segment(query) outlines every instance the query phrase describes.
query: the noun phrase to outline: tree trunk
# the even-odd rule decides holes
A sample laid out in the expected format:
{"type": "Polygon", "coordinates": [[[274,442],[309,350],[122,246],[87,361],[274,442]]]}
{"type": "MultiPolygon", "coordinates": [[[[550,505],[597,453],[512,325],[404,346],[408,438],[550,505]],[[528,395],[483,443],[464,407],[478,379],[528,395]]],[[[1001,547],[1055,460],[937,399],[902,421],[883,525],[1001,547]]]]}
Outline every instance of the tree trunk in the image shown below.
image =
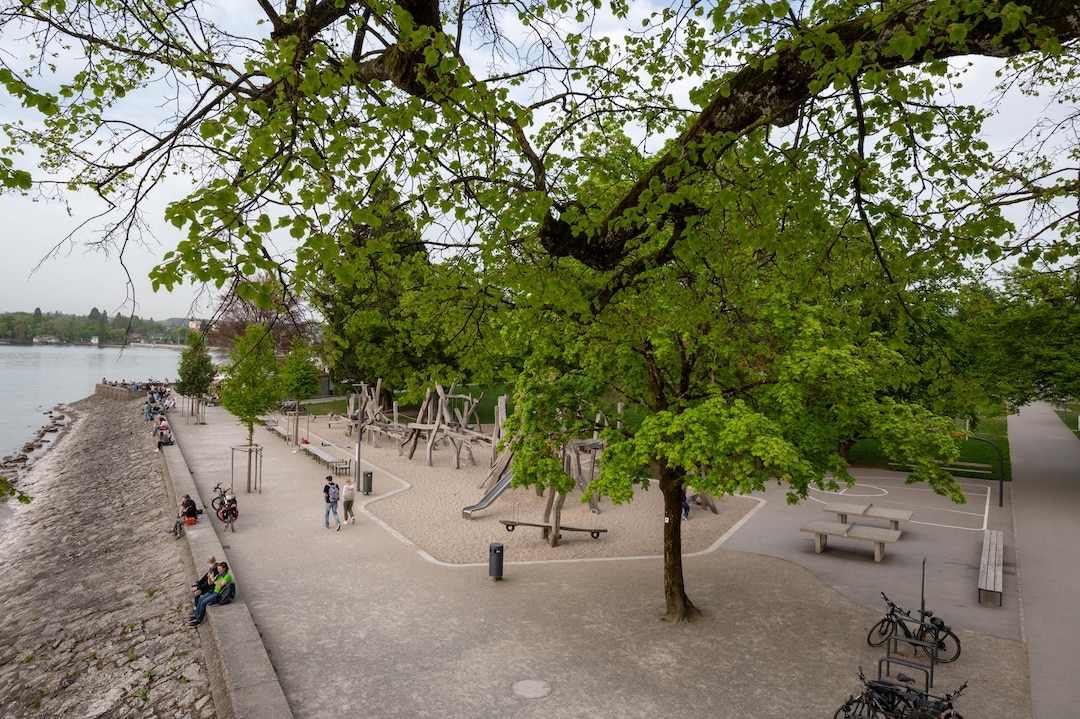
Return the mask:
{"type": "Polygon", "coordinates": [[[660,488],[664,498],[664,588],[666,608],[664,619],[675,622],[689,621],[699,613],[686,594],[685,589],[682,560],[681,531],[682,511],[681,490],[685,476],[682,472],[663,466],[660,471],[660,488]]]}

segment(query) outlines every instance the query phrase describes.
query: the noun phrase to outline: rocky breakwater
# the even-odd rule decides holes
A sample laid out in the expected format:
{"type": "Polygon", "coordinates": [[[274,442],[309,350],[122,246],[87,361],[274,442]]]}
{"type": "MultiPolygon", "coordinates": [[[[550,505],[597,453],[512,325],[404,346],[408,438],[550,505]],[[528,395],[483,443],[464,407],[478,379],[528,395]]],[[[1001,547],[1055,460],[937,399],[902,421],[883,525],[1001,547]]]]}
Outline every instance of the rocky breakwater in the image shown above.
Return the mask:
{"type": "Polygon", "coordinates": [[[215,715],[204,652],[198,633],[184,627],[194,569],[186,566],[182,546],[169,531],[175,510],[166,489],[160,454],[156,453],[138,402],[124,402],[93,396],[67,407],[74,418],[69,428],[20,480],[20,488],[34,497],[29,505],[15,507],[0,529],[0,717],[11,719],[54,717],[104,718],[155,717],[211,719],[215,715]]]}
{"type": "Polygon", "coordinates": [[[48,422],[40,428],[32,440],[24,444],[20,451],[13,455],[5,456],[0,463],[0,470],[7,476],[18,477],[23,474],[34,458],[47,449],[54,436],[58,436],[67,425],[68,419],[65,414],[57,410],[52,410],[47,413],[48,422]]]}

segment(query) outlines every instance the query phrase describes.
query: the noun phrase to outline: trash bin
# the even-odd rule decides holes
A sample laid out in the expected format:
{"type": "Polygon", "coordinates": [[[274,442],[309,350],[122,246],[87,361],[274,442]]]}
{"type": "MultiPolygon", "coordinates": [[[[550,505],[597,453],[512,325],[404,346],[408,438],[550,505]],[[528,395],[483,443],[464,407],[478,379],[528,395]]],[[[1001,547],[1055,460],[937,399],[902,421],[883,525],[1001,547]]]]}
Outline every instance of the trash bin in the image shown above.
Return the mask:
{"type": "Polygon", "coordinates": [[[501,543],[491,543],[489,546],[489,576],[493,577],[495,581],[502,580],[503,568],[504,545],[501,543]]]}
{"type": "Polygon", "coordinates": [[[364,471],[362,478],[362,493],[365,495],[370,495],[372,491],[372,487],[373,475],[372,471],[364,471]]]}

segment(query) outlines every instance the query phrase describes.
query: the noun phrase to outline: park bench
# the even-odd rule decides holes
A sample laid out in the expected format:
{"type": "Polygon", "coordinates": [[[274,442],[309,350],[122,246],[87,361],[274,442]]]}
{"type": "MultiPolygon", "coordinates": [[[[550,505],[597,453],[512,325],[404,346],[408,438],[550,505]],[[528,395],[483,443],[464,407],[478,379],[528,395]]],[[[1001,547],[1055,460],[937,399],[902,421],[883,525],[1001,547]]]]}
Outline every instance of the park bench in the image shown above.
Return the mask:
{"type": "Polygon", "coordinates": [[[903,533],[899,530],[823,520],[814,520],[801,527],[800,531],[815,534],[815,552],[821,554],[827,545],[828,537],[833,536],[872,542],[874,546],[874,562],[880,562],[884,556],[885,544],[897,542],[903,533]]]}
{"type": "MultiPolygon", "coordinates": [[[[994,468],[992,464],[965,462],[953,462],[946,464],[939,461],[937,464],[941,464],[944,469],[952,474],[969,475],[974,475],[980,478],[991,478],[994,474],[994,468]]],[[[910,469],[913,465],[909,462],[901,462],[891,461],[888,466],[898,470],[905,469],[910,469]]]]}
{"type": "Polygon", "coordinates": [[[329,468],[338,461],[336,458],[316,445],[308,444],[301,444],[300,447],[305,451],[321,462],[329,468]]]}
{"type": "Polygon", "coordinates": [[[1003,566],[1004,540],[1002,530],[985,530],[981,556],[978,584],[978,599],[981,604],[982,591],[996,592],[999,596],[999,606],[1002,606],[1003,590],[1003,566]]]}
{"type": "Polygon", "coordinates": [[[288,440],[288,432],[287,428],[282,426],[275,421],[271,425],[268,420],[267,427],[271,432],[276,434],[284,440],[288,440]]]}
{"type": "Polygon", "coordinates": [[[836,514],[838,523],[847,523],[849,517],[862,517],[885,520],[889,521],[891,530],[899,530],[899,522],[911,520],[913,511],[884,507],[876,507],[872,503],[864,505],[858,504],[834,503],[825,507],[823,511],[836,514]]]}

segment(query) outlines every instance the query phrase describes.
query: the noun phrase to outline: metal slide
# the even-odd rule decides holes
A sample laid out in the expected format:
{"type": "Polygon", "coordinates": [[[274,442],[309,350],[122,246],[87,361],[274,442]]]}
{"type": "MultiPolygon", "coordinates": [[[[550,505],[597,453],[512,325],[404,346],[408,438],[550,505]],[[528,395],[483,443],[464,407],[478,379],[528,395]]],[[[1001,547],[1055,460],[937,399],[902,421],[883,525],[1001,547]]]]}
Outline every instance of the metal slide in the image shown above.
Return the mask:
{"type": "Polygon", "coordinates": [[[464,518],[471,519],[472,512],[486,508],[510,486],[512,479],[512,470],[508,470],[500,479],[483,497],[479,502],[473,505],[463,508],[462,512],[464,518]]]}

